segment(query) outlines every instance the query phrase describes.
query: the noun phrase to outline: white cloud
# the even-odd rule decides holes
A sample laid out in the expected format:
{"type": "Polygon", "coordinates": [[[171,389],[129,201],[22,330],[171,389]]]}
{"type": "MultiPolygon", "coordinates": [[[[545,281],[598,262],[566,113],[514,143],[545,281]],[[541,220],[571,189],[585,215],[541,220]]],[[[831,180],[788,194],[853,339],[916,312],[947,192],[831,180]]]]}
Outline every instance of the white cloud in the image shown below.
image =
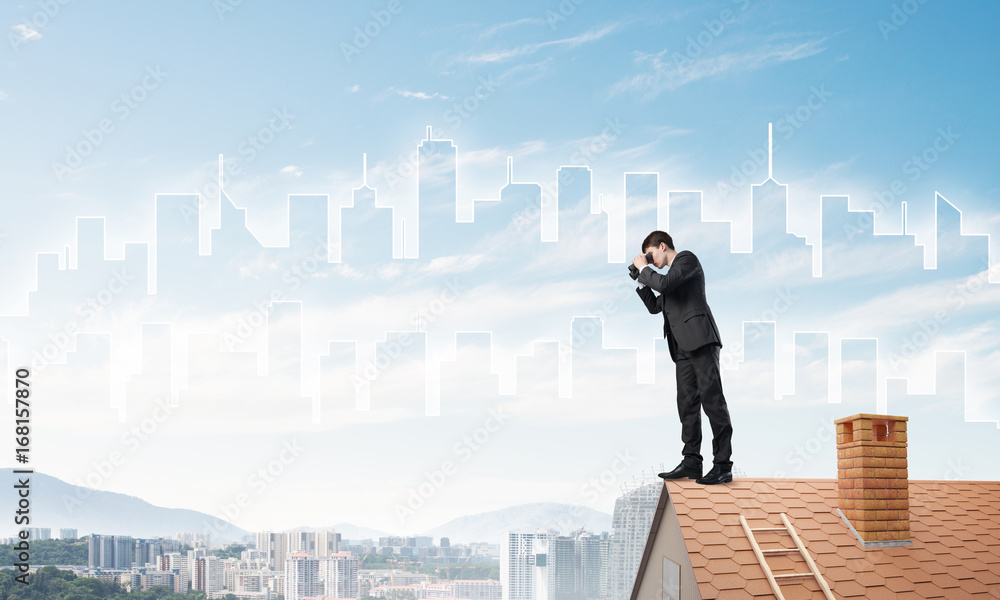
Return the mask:
{"type": "Polygon", "coordinates": [[[360,85],[356,84],[355,85],[348,87],[347,90],[348,93],[356,93],[360,91],[361,90],[360,85]]]}
{"type": "Polygon", "coordinates": [[[345,263],[341,263],[333,268],[333,271],[339,275],[351,279],[359,280],[364,278],[364,273],[356,269],[345,263]]]}
{"type": "Polygon", "coordinates": [[[568,48],[573,48],[589,42],[596,41],[615,31],[620,26],[616,23],[604,27],[600,29],[589,31],[577,36],[544,42],[527,44],[511,49],[488,52],[468,57],[464,61],[471,63],[489,63],[500,62],[527,55],[533,54],[546,47],[553,46],[564,46],[568,48]]]}
{"type": "Polygon", "coordinates": [[[641,145],[616,151],[611,153],[612,156],[622,162],[633,162],[651,154],[658,144],[665,138],[691,134],[694,130],[677,128],[669,127],[661,127],[659,133],[653,140],[641,145]]]}
{"type": "Polygon", "coordinates": [[[451,273],[458,273],[470,270],[477,267],[487,259],[487,256],[483,254],[470,254],[466,255],[457,255],[440,257],[432,259],[429,263],[419,268],[417,272],[423,274],[440,275],[451,273]]]}
{"type": "Polygon", "coordinates": [[[676,52],[668,54],[667,49],[655,54],[638,53],[635,60],[638,65],[646,67],[645,71],[618,82],[611,88],[612,95],[628,92],[637,92],[653,97],[664,91],[673,91],[685,85],[702,79],[720,76],[731,71],[746,72],[768,66],[801,59],[823,52],[826,48],[822,46],[824,38],[798,43],[788,43],[776,45],[767,45],[744,52],[730,52],[711,57],[691,59],[676,52]]]}
{"type": "Polygon", "coordinates": [[[484,30],[479,36],[480,39],[485,39],[491,37],[500,32],[507,29],[521,25],[527,24],[534,25],[546,24],[545,19],[539,18],[523,18],[518,20],[494,25],[484,30]]]}
{"type": "Polygon", "coordinates": [[[300,177],[304,172],[298,167],[294,165],[289,165],[279,170],[279,174],[288,175],[296,177],[300,177]]]}
{"type": "Polygon", "coordinates": [[[540,61],[532,63],[519,64],[512,67],[501,74],[497,79],[505,85],[516,83],[520,85],[524,85],[542,79],[553,71],[553,59],[551,56],[540,61]],[[516,77],[521,77],[520,81],[516,77]]]}
{"type": "Polygon", "coordinates": [[[403,266],[397,262],[392,262],[379,268],[376,273],[377,277],[384,280],[393,280],[399,277],[404,271],[403,266]]]}
{"type": "Polygon", "coordinates": [[[451,99],[447,96],[436,92],[428,93],[420,91],[413,91],[405,89],[399,89],[391,86],[386,92],[406,98],[412,98],[422,100],[430,100],[437,99],[448,100],[451,99]]]}
{"type": "Polygon", "coordinates": [[[919,284],[898,288],[828,316],[827,322],[845,324],[843,334],[867,336],[882,335],[885,331],[907,324],[914,324],[943,313],[949,320],[961,313],[972,314],[995,308],[1000,300],[1000,288],[986,284],[988,273],[984,271],[970,276],[919,284]]]}
{"type": "Polygon", "coordinates": [[[500,147],[487,148],[463,152],[458,156],[459,168],[465,166],[497,164],[504,165],[508,156],[521,157],[545,151],[546,147],[544,140],[531,140],[522,143],[513,149],[500,147]]]}
{"type": "Polygon", "coordinates": [[[8,98],[8,94],[5,92],[1,90],[0,91],[0,101],[5,100],[8,98]]]}
{"type": "Polygon", "coordinates": [[[43,36],[38,31],[24,24],[20,24],[12,26],[12,30],[22,38],[26,40],[40,40],[43,36]]]}

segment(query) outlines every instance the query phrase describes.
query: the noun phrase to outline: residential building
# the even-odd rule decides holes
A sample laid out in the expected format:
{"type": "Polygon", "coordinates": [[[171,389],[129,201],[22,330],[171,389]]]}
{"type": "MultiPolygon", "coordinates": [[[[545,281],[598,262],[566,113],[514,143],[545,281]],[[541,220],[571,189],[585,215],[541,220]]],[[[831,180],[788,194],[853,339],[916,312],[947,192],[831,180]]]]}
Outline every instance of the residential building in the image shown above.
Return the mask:
{"type": "Polygon", "coordinates": [[[319,575],[319,561],[315,556],[302,552],[292,554],[286,559],[285,580],[285,600],[299,600],[319,595],[321,591],[319,575]]]}

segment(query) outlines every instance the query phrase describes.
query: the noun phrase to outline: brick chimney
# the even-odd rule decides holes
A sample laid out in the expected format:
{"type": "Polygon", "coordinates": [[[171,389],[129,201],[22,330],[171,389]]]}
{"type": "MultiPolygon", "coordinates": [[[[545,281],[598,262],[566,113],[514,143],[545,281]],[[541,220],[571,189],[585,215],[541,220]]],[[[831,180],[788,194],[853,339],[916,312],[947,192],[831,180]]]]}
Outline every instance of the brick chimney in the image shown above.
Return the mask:
{"type": "Polygon", "coordinates": [[[838,506],[842,515],[866,547],[910,545],[908,490],[906,417],[870,414],[857,414],[836,420],[838,468],[838,506]]]}

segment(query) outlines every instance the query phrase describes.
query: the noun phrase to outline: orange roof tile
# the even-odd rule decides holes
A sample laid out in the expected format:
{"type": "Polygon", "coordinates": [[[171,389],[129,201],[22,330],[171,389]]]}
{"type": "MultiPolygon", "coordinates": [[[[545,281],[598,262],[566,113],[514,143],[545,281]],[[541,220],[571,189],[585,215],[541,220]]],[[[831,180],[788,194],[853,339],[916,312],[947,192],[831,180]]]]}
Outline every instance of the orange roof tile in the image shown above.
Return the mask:
{"type": "MultiPolygon", "coordinates": [[[[701,597],[726,600],[775,597],[738,518],[741,514],[752,528],[784,527],[779,514],[784,512],[836,598],[1000,598],[1000,482],[909,481],[911,545],[865,548],[838,513],[837,480],[760,480],[736,479],[728,485],[704,486],[690,480],[665,481],[631,598],[637,600],[647,564],[661,559],[653,553],[657,534],[669,536],[671,531],[679,531],[690,560],[689,566],[701,597]],[[660,523],[673,518],[676,524],[660,523]]],[[[814,577],[784,579],[779,586],[787,599],[825,598],[814,577]]],[[[773,573],[808,573],[809,567],[797,551],[789,553],[768,553],[766,559],[773,573]]],[[[794,548],[794,543],[785,532],[759,531],[754,534],[761,549],[794,548]]],[[[649,584],[659,585],[652,571],[649,584]]]]}

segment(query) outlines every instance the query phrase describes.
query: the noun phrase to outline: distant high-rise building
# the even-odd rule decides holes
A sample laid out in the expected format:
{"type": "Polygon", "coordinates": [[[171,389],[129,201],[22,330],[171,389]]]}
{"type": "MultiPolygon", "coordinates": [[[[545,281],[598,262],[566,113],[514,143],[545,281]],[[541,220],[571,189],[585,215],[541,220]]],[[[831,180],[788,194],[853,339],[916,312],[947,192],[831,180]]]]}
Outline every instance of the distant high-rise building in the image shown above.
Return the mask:
{"type": "Polygon", "coordinates": [[[662,482],[642,485],[631,490],[616,500],[612,523],[614,530],[609,559],[609,585],[608,596],[609,600],[626,600],[630,597],[662,486],[662,482]]]}
{"type": "Polygon", "coordinates": [[[96,534],[91,534],[89,538],[88,557],[88,567],[92,568],[126,570],[131,568],[133,557],[133,539],[129,536],[120,536],[96,534]]]}
{"type": "Polygon", "coordinates": [[[207,550],[204,548],[195,548],[187,552],[187,564],[189,572],[189,580],[193,586],[196,579],[197,561],[201,558],[207,556],[207,550]]]}
{"type": "Polygon", "coordinates": [[[163,555],[162,539],[135,539],[135,559],[134,557],[135,566],[142,567],[148,564],[157,564],[158,558],[163,555]]]}
{"type": "Polygon", "coordinates": [[[286,556],[301,552],[316,556],[316,540],[317,536],[315,532],[297,530],[285,534],[287,542],[286,556]]]}
{"type": "Polygon", "coordinates": [[[409,538],[402,536],[385,536],[379,538],[378,543],[379,547],[409,547],[409,538]]]}
{"type": "Polygon", "coordinates": [[[267,554],[262,551],[254,549],[248,549],[241,552],[240,559],[243,562],[253,564],[262,564],[266,566],[268,561],[267,554]]]}
{"type": "Polygon", "coordinates": [[[301,552],[289,555],[286,561],[285,576],[285,600],[298,600],[319,595],[321,589],[319,577],[319,559],[309,554],[301,552]]]}
{"type": "Polygon", "coordinates": [[[609,574],[610,572],[610,557],[611,553],[612,537],[607,534],[607,532],[603,532],[601,537],[600,546],[601,565],[600,580],[600,584],[598,596],[601,598],[609,598],[610,580],[609,574]]]}
{"type": "Polygon", "coordinates": [[[341,534],[333,530],[317,532],[316,537],[316,554],[317,558],[325,558],[331,556],[340,552],[341,534]]]}
{"type": "Polygon", "coordinates": [[[46,540],[51,539],[51,528],[42,528],[32,527],[28,529],[29,541],[42,540],[46,540]]]}
{"type": "Polygon", "coordinates": [[[588,598],[603,597],[601,585],[602,575],[606,575],[607,570],[606,563],[606,555],[602,554],[602,543],[609,537],[606,532],[602,537],[594,534],[579,536],[580,563],[581,567],[580,590],[582,596],[588,598]]]}
{"type": "Polygon", "coordinates": [[[360,598],[359,581],[358,573],[360,564],[358,557],[346,552],[340,552],[332,555],[327,558],[322,566],[323,574],[323,584],[324,594],[333,598],[360,598]]]}
{"type": "Polygon", "coordinates": [[[187,544],[193,547],[209,547],[210,543],[210,535],[201,533],[179,532],[174,536],[179,544],[187,544]]]}
{"type": "Polygon", "coordinates": [[[78,537],[77,529],[73,528],[60,528],[60,539],[64,540],[77,539],[78,537]]]}
{"type": "Polygon", "coordinates": [[[184,594],[188,592],[190,577],[190,570],[188,565],[186,556],[178,552],[166,553],[159,557],[158,562],[160,571],[166,571],[174,573],[174,592],[184,594]]]}
{"type": "Polygon", "coordinates": [[[581,581],[581,552],[576,536],[558,536],[553,539],[550,546],[551,551],[549,562],[549,568],[554,571],[553,577],[554,581],[549,596],[554,600],[578,600],[582,586],[581,581]]]}
{"type": "Polygon", "coordinates": [[[551,530],[540,529],[533,533],[515,532],[507,532],[505,546],[501,552],[500,574],[503,587],[503,600],[550,600],[550,592],[553,588],[555,571],[549,567],[550,545],[558,533],[551,530]]]}
{"type": "Polygon", "coordinates": [[[284,572],[287,553],[287,534],[278,532],[259,532],[257,535],[257,549],[266,553],[269,567],[271,570],[284,572]]]}
{"type": "Polygon", "coordinates": [[[195,576],[193,583],[193,589],[197,591],[204,591],[208,597],[223,590],[223,564],[221,560],[214,556],[205,556],[196,560],[195,576]]]}

